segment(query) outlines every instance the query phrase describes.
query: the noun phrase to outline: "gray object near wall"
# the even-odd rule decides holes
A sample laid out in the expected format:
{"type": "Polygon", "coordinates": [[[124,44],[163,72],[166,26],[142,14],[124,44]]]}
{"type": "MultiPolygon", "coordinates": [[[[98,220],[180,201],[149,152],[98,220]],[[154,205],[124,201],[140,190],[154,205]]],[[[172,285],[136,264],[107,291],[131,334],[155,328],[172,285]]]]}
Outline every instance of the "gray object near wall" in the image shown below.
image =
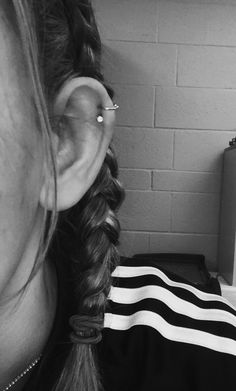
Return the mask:
{"type": "Polygon", "coordinates": [[[234,145],[225,149],[224,154],[223,175],[222,179],[221,200],[220,225],[220,230],[218,254],[218,262],[219,272],[230,285],[236,286],[236,146],[234,145]]]}

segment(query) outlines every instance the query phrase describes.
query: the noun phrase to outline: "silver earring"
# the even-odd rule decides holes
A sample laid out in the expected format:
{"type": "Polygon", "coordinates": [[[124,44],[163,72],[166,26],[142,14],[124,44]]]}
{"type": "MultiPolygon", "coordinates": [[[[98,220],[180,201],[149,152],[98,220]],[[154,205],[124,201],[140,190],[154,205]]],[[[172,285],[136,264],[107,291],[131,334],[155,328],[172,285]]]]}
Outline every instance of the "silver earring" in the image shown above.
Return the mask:
{"type": "Polygon", "coordinates": [[[98,115],[96,119],[99,124],[100,122],[100,124],[104,122],[104,119],[102,115],[98,115]]]}
{"type": "MultiPolygon", "coordinates": [[[[114,106],[108,106],[101,108],[105,111],[114,111],[118,109],[120,107],[116,104],[112,105],[114,106]]],[[[99,124],[103,123],[104,122],[104,118],[101,114],[99,115],[98,115],[96,119],[99,124]]]]}
{"type": "Polygon", "coordinates": [[[116,110],[120,107],[116,104],[112,105],[114,106],[106,107],[102,108],[106,111],[109,111],[116,110]]]}
{"type": "MultiPolygon", "coordinates": [[[[105,111],[114,111],[118,109],[120,107],[116,104],[115,104],[111,106],[102,107],[101,109],[105,111]]],[[[104,121],[104,117],[100,114],[96,117],[96,121],[100,124],[102,124],[104,121]]],[[[66,117],[74,119],[79,119],[78,117],[70,115],[63,115],[66,117]]]]}

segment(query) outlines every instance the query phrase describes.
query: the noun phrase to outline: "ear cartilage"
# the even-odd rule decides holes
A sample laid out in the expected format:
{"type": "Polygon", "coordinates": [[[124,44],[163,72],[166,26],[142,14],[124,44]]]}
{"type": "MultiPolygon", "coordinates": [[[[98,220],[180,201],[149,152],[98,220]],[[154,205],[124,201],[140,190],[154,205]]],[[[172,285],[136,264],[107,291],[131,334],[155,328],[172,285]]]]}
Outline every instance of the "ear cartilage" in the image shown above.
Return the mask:
{"type": "MultiPolygon", "coordinates": [[[[109,106],[103,107],[101,108],[105,111],[114,111],[118,109],[120,107],[116,104],[112,105],[114,106],[109,106]]],[[[102,115],[98,115],[96,118],[97,122],[100,123],[100,124],[104,122],[104,117],[102,115]]],[[[63,115],[66,117],[74,119],[78,119],[80,118],[75,116],[69,115],[63,115]]]]}
{"type": "Polygon", "coordinates": [[[112,105],[114,106],[107,107],[103,107],[103,110],[107,111],[111,111],[116,110],[120,107],[116,104],[112,105]]]}

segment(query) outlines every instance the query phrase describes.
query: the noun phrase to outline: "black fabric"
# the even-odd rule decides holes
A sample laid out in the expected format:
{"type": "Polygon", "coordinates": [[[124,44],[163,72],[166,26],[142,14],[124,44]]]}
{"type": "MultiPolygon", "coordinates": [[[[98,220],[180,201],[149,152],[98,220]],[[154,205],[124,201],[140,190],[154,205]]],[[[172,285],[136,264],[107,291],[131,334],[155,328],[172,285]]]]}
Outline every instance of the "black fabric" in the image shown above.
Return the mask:
{"type": "MultiPolygon", "coordinates": [[[[185,278],[186,281],[194,284],[197,288],[209,293],[215,293],[219,295],[222,295],[220,284],[217,277],[212,277],[207,268],[204,255],[200,254],[174,253],[141,253],[139,254],[135,254],[131,259],[135,258],[144,261],[153,260],[151,261],[155,262],[156,267],[163,268],[167,273],[170,272],[185,278]]],[[[124,259],[127,257],[121,257],[124,259]]]]}
{"type": "Polygon", "coordinates": [[[149,327],[138,326],[125,332],[116,332],[104,329],[103,344],[99,346],[102,366],[102,372],[105,390],[110,391],[180,391],[197,391],[234,390],[236,382],[236,372],[235,368],[236,362],[230,355],[220,354],[214,351],[193,345],[180,343],[174,343],[165,339],[159,334],[149,327]]]}
{"type": "MultiPolygon", "coordinates": [[[[144,263],[140,260],[129,260],[122,267],[117,269],[113,278],[113,284],[106,314],[102,340],[96,347],[105,391],[209,391],[234,390],[236,386],[236,313],[233,307],[219,296],[202,292],[184,280],[170,273],[165,273],[154,265],[151,261],[144,263]],[[143,314],[148,317],[147,325],[142,319],[143,314]],[[150,319],[156,321],[152,325],[148,323],[150,319]],[[134,299],[128,297],[134,293],[134,299]]],[[[52,391],[54,383],[60,372],[70,348],[67,337],[68,333],[68,300],[65,292],[67,288],[63,283],[60,287],[60,294],[57,314],[52,334],[45,352],[45,358],[41,366],[35,370],[24,391],[52,391]]]]}

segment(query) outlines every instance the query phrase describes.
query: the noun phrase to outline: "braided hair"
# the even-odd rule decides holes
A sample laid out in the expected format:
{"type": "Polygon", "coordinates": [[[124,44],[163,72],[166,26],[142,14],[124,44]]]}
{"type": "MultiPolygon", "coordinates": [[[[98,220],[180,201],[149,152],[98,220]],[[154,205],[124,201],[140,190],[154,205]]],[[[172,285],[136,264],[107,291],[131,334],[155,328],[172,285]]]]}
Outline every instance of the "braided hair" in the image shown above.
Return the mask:
{"type": "MultiPolygon", "coordinates": [[[[66,254],[67,262],[69,266],[73,307],[77,314],[92,318],[97,317],[103,321],[104,314],[111,285],[111,274],[119,261],[119,257],[117,249],[120,228],[116,213],[124,197],[124,192],[118,180],[118,169],[116,159],[112,147],[109,147],[104,162],[96,179],[91,187],[79,202],[69,210],[60,212],[50,251],[56,258],[60,251],[66,254]],[[62,241],[62,247],[58,246],[62,241]]],[[[41,79],[46,101],[49,108],[62,84],[71,77],[80,76],[92,77],[104,84],[112,98],[112,90],[105,85],[100,67],[101,44],[90,0],[20,0],[32,12],[37,35],[38,59],[41,79]]],[[[98,391],[102,389],[99,373],[97,369],[94,347],[90,344],[75,343],[71,338],[71,348],[60,375],[54,387],[55,391],[98,391]]]]}
{"type": "MultiPolygon", "coordinates": [[[[101,322],[105,311],[111,284],[111,273],[117,265],[119,260],[117,249],[119,234],[119,224],[115,212],[123,198],[123,193],[117,178],[117,165],[111,148],[109,148],[103,165],[94,183],[78,204],[67,211],[63,212],[59,218],[58,230],[58,237],[62,236],[63,249],[59,247],[64,254],[69,254],[71,271],[73,292],[75,299],[77,313],[86,317],[99,318],[101,322]]],[[[94,359],[96,359],[94,346],[89,344],[81,344],[75,341],[59,381],[57,391],[71,390],[96,391],[102,389],[94,359]]]]}

